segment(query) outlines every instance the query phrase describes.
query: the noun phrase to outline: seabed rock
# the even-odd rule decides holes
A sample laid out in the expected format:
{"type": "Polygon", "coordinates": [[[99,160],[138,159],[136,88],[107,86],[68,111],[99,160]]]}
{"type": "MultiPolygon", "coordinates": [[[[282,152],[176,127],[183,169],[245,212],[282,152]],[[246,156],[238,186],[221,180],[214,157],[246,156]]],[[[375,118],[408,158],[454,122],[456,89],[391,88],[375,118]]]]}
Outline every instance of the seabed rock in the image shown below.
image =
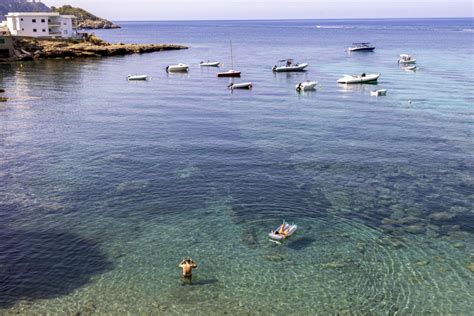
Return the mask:
{"type": "Polygon", "coordinates": [[[444,212],[437,212],[430,215],[430,219],[434,221],[449,221],[453,219],[456,215],[452,213],[444,212]]]}
{"type": "Polygon", "coordinates": [[[470,263],[468,266],[467,264],[467,268],[470,272],[474,273],[474,262],[470,263]]]}
{"type": "Polygon", "coordinates": [[[420,267],[428,265],[431,262],[427,260],[419,260],[421,261],[417,261],[415,264],[415,265],[420,267]]]}
{"type": "Polygon", "coordinates": [[[465,244],[461,242],[458,242],[454,244],[453,247],[459,249],[465,249],[466,247],[466,245],[465,244]]]}
{"type": "Polygon", "coordinates": [[[272,262],[280,262],[284,260],[284,257],[280,255],[265,255],[265,260],[272,262]]]}
{"type": "Polygon", "coordinates": [[[426,232],[426,228],[421,224],[413,224],[415,225],[410,225],[406,227],[404,227],[404,230],[409,233],[414,234],[423,234],[426,232]]]}

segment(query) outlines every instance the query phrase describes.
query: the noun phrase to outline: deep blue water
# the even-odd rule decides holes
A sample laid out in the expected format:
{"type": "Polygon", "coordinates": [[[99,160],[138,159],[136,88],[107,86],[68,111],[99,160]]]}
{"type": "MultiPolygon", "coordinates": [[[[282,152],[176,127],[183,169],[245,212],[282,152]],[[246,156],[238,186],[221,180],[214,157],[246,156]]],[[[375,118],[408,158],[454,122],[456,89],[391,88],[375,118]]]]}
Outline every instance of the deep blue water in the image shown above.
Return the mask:
{"type": "Polygon", "coordinates": [[[474,19],[438,19],[432,20],[216,21],[184,22],[122,22],[123,29],[94,32],[110,42],[185,44],[189,50],[100,59],[52,60],[0,66],[0,85],[11,100],[0,107],[0,311],[32,313],[144,313],[163,312],[171,314],[273,313],[294,308],[294,314],[469,314],[472,305],[474,256],[474,175],[473,171],[474,19]],[[235,68],[243,72],[242,81],[253,81],[254,90],[229,92],[227,79],[216,79],[216,69],[199,69],[198,62],[207,59],[223,61],[223,69],[230,67],[229,40],[233,41],[235,68]],[[268,242],[267,233],[283,219],[300,224],[297,234],[281,246],[268,242]],[[335,82],[342,74],[381,72],[378,85],[343,86],[335,82]],[[190,254],[200,263],[192,286],[182,286],[176,262],[190,254]],[[271,67],[282,57],[310,63],[308,72],[292,74],[272,74],[271,67]],[[378,46],[374,53],[348,54],[345,48],[357,41],[369,41],[378,46]],[[418,72],[406,72],[396,64],[400,53],[409,53],[417,58],[418,72]],[[294,85],[308,79],[319,81],[317,92],[297,94],[294,85]],[[190,65],[190,74],[165,74],[166,65],[182,62],[190,65]],[[153,78],[147,82],[126,82],[125,75],[144,72],[153,78]],[[388,89],[387,97],[370,97],[370,91],[376,88],[388,89]]]}

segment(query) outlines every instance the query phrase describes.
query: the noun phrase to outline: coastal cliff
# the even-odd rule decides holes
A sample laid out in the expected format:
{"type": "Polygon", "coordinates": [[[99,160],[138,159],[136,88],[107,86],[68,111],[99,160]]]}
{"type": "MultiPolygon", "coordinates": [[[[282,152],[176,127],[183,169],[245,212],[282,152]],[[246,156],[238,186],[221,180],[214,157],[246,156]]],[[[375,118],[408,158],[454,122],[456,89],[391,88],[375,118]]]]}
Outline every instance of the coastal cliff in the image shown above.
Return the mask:
{"type": "Polygon", "coordinates": [[[16,57],[5,61],[15,61],[60,58],[70,59],[73,58],[98,57],[118,56],[149,53],[161,51],[187,49],[187,46],[168,44],[111,44],[92,35],[84,40],[48,39],[26,38],[21,38],[15,39],[14,45],[17,52],[22,52],[16,57]]]}
{"type": "Polygon", "coordinates": [[[83,9],[75,7],[69,5],[65,5],[61,7],[51,7],[51,11],[60,13],[62,15],[73,15],[77,18],[74,21],[74,26],[79,29],[116,29],[121,27],[110,21],[96,16],[83,9]]]}

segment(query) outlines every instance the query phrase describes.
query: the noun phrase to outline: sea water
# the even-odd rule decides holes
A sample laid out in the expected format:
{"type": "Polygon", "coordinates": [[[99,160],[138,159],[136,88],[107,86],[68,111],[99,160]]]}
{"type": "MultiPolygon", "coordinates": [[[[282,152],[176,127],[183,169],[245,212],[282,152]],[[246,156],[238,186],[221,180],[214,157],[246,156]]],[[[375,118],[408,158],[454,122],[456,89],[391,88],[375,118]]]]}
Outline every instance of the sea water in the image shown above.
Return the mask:
{"type": "Polygon", "coordinates": [[[334,314],[414,315],[427,314],[470,314],[474,297],[474,198],[473,148],[474,19],[427,20],[123,22],[120,30],[95,31],[100,37],[112,42],[185,44],[190,49],[122,57],[26,62],[0,65],[0,83],[10,101],[0,105],[0,313],[83,314],[284,314],[295,315],[334,314]],[[198,68],[201,60],[222,61],[221,71],[231,68],[230,40],[233,44],[234,68],[243,72],[240,81],[253,81],[253,91],[228,91],[229,79],[216,79],[216,68],[198,68]],[[335,82],[345,74],[363,73],[382,73],[378,85],[340,85],[335,82]],[[288,240],[278,244],[270,242],[267,234],[284,220],[298,224],[299,230],[288,240]],[[311,64],[305,73],[273,74],[271,68],[277,61],[288,58],[311,64]],[[199,264],[191,283],[182,281],[178,262],[189,255],[199,264]],[[370,41],[377,47],[374,53],[347,54],[347,47],[358,41],[370,41]],[[417,58],[417,72],[403,71],[396,62],[403,52],[417,58]],[[165,66],[181,62],[191,65],[189,74],[166,74],[165,66]],[[295,84],[307,80],[318,80],[317,91],[298,94],[295,84]],[[127,74],[148,74],[153,79],[146,82],[126,82],[127,74]],[[387,97],[371,97],[370,90],[388,89],[387,97]]]}

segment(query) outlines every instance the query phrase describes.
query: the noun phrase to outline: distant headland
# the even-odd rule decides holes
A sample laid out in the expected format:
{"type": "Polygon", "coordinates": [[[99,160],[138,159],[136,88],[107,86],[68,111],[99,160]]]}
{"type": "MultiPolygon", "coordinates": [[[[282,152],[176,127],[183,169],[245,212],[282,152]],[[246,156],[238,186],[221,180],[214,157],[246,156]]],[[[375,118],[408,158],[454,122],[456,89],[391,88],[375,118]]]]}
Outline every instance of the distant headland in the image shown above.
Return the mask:
{"type": "Polygon", "coordinates": [[[64,5],[60,7],[49,7],[40,1],[14,0],[1,0],[0,5],[0,20],[3,20],[5,15],[6,15],[10,12],[57,12],[63,15],[73,15],[77,18],[74,21],[76,29],[113,29],[120,28],[120,26],[106,19],[98,17],[81,8],[73,7],[70,5],[64,5]]]}

